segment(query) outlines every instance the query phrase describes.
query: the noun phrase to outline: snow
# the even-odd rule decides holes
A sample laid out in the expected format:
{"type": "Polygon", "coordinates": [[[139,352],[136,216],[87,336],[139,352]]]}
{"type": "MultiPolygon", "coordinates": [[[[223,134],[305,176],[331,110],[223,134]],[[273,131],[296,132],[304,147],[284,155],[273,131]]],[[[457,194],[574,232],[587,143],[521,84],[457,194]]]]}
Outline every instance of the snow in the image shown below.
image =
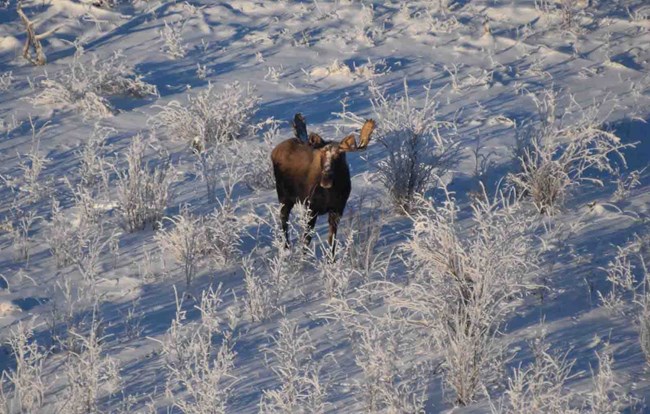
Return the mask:
{"type": "MultiPolygon", "coordinates": [[[[542,319],[551,349],[576,361],[565,389],[574,391],[578,400],[592,388],[590,368],[597,368],[597,353],[611,345],[614,375],[622,393],[639,402],[627,404],[626,412],[647,412],[644,401],[650,396],[649,366],[640,345],[635,296],[627,291],[620,313],[604,309],[599,298],[612,290],[605,269],[620,247],[640,236],[646,240],[642,253],[647,260],[650,213],[650,98],[650,14],[644,0],[576,2],[572,26],[564,26],[560,2],[524,0],[404,1],[298,0],[174,1],[120,1],[112,9],[72,0],[24,0],[24,11],[36,21],[37,34],[60,27],[43,42],[48,64],[36,68],[20,56],[25,36],[14,1],[0,3],[0,337],[5,343],[19,322],[35,320],[34,339],[51,352],[45,360],[42,374],[48,384],[42,406],[32,412],[57,412],[66,395],[63,350],[53,337],[53,309],[65,314],[67,282],[74,296],[84,277],[78,265],[58,266],[47,242],[53,197],[60,202],[70,230],[84,227],[82,213],[64,177],[75,187],[79,182],[80,152],[97,126],[113,128],[100,152],[118,169],[124,169],[126,151],[137,132],[148,137],[152,118],[173,100],[187,108],[189,98],[213,85],[219,91],[233,82],[251,86],[262,100],[252,122],[261,123],[272,117],[282,123],[273,144],[292,136],[290,121],[298,111],[306,117],[309,130],[337,142],[360,125],[337,115],[346,110],[363,119],[376,116],[370,101],[373,86],[399,97],[406,83],[414,102],[423,103],[428,89],[438,104],[437,121],[454,122],[461,155],[444,178],[460,205],[459,225],[470,227],[471,198],[479,189],[473,152],[478,144],[485,168],[481,177],[490,195],[518,167],[513,158],[516,131],[527,119],[539,116],[533,98],[549,88],[559,93],[556,115],[570,124],[580,117],[582,109],[602,104],[599,116],[628,145],[623,175],[639,170],[639,182],[618,198],[616,176],[591,172],[604,181],[602,186],[583,184],[572,188],[562,210],[553,217],[538,217],[551,231],[535,283],[544,286],[525,295],[505,321],[500,339],[510,357],[504,372],[533,360],[528,342],[535,337],[542,319]],[[159,93],[138,98],[125,93],[103,96],[113,113],[103,118],[81,110],[78,105],[31,104],[42,90],[41,81],[69,71],[76,55],[86,67],[94,56],[103,60],[120,50],[128,66],[159,93]],[[34,152],[46,158],[35,198],[23,180],[24,156],[34,152]],[[168,57],[161,33],[166,23],[180,25],[185,56],[168,57]],[[25,237],[20,236],[20,218],[31,211],[35,218],[25,237]],[[21,242],[29,247],[27,258],[20,251],[21,242]],[[207,70],[198,77],[197,65],[207,70]]],[[[98,275],[92,291],[104,335],[102,352],[118,362],[122,391],[98,397],[101,412],[147,412],[150,402],[161,413],[173,404],[165,391],[168,371],[162,343],[175,317],[177,288],[188,323],[200,321],[199,298],[208,287],[222,285],[221,312],[243,306],[247,293],[240,259],[223,265],[201,262],[191,286],[186,289],[183,268],[161,251],[152,227],[129,234],[119,224],[116,172],[108,168],[109,185],[92,184],[90,208],[103,226],[104,239],[114,233],[115,245],[98,246],[98,275]],[[135,320],[141,331],[128,335],[135,320]],[[133,406],[123,408],[130,395],[133,406]]],[[[312,338],[312,357],[325,388],[325,412],[365,412],[362,372],[355,343],[342,323],[323,317],[334,301],[326,295],[318,267],[300,262],[301,248],[295,245],[291,253],[291,284],[271,319],[254,323],[244,309],[234,329],[234,383],[225,412],[257,413],[263,392],[281,387],[273,367],[278,355],[263,351],[273,345],[283,318],[291,319],[312,338]]],[[[410,218],[396,213],[378,178],[378,164],[387,158],[386,147],[375,140],[364,154],[348,154],[353,189],[338,237],[352,226],[352,213],[378,218],[379,236],[373,251],[391,259],[387,271],[390,281],[406,280],[403,246],[413,228],[410,218]]],[[[260,260],[273,258],[277,198],[274,189],[252,189],[240,183],[233,187],[233,226],[241,230],[240,254],[260,260]]],[[[174,179],[165,216],[176,216],[184,204],[195,214],[207,216],[222,205],[208,204],[191,149],[159,127],[147,147],[148,160],[161,160],[162,149],[172,162],[174,179]]],[[[457,408],[439,370],[420,374],[426,397],[425,412],[488,413],[490,403],[483,393],[467,406],[457,408]]],[[[84,299],[72,303],[82,330],[88,328],[93,306],[84,299]]],[[[243,134],[241,149],[267,148],[262,135],[269,123],[262,130],[243,134]]],[[[0,352],[0,370],[12,370],[16,363],[8,344],[0,352]]],[[[508,382],[505,377],[487,387],[492,403],[501,397],[508,382]]],[[[360,298],[364,280],[352,277],[347,299],[360,298]]],[[[440,355],[405,354],[402,364],[438,359],[440,355]]],[[[217,199],[227,201],[227,175],[220,171],[217,199]]],[[[326,240],[327,219],[320,217],[316,229],[319,239],[326,240]]],[[[386,306],[373,301],[369,314],[382,315],[386,306]]],[[[233,151],[244,163],[254,156],[233,151]]],[[[440,202],[439,192],[428,192],[440,202]]],[[[319,260],[325,260],[314,242],[319,260]]],[[[179,399],[187,395],[175,388],[179,399]]]]}

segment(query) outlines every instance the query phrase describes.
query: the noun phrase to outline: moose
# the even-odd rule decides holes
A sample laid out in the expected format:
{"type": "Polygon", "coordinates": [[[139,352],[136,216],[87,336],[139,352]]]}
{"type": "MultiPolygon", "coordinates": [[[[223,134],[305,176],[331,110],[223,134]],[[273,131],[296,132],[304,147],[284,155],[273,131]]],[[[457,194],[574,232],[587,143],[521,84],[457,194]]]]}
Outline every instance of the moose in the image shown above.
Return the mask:
{"type": "Polygon", "coordinates": [[[309,209],[309,217],[307,233],[302,237],[306,247],[311,241],[311,233],[319,215],[328,214],[329,231],[328,240],[333,255],[335,250],[335,239],[339,222],[351,191],[350,171],[346,159],[346,153],[364,150],[368,145],[376,122],[371,119],[366,120],[360,132],[359,145],[352,133],[339,142],[326,141],[317,134],[312,132],[308,135],[304,117],[299,113],[295,115],[293,125],[295,136],[280,143],[273,150],[271,156],[278,198],[281,205],[280,215],[282,228],[285,236],[285,245],[289,247],[288,222],[291,210],[297,202],[305,203],[309,209]]]}

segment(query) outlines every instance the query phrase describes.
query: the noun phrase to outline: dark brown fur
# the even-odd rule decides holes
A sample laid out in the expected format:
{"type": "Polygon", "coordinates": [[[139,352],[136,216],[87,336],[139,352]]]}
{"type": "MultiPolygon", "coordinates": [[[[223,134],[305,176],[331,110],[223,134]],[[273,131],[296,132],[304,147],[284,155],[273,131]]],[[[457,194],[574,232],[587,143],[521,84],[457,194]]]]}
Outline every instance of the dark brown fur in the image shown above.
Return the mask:
{"type": "MultiPolygon", "coordinates": [[[[272,152],[271,156],[273,164],[278,198],[281,205],[281,219],[282,227],[288,246],[288,221],[291,210],[297,202],[306,203],[310,210],[309,230],[313,229],[319,215],[328,214],[329,230],[328,240],[334,252],[334,245],[338,224],[343,213],[351,190],[350,173],[346,158],[346,153],[364,149],[368,143],[375,124],[373,120],[367,120],[362,129],[360,143],[357,147],[354,135],[349,135],[339,143],[325,141],[315,133],[310,133],[307,143],[298,138],[302,133],[277,145],[272,152]]],[[[303,238],[306,244],[310,244],[311,236],[307,235],[303,238]]]]}

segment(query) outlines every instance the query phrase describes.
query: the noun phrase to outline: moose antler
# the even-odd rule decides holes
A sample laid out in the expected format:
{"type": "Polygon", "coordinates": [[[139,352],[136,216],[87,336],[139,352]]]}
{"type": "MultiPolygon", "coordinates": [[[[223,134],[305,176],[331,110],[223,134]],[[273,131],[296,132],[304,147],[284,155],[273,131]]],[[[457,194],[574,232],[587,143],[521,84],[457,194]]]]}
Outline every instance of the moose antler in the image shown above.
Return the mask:
{"type": "Polygon", "coordinates": [[[306,124],[305,119],[301,113],[297,113],[294,117],[293,123],[292,124],[294,131],[295,136],[301,141],[306,143],[309,139],[308,137],[306,124]]]}
{"type": "Polygon", "coordinates": [[[365,122],[361,130],[360,135],[360,141],[358,147],[357,145],[357,150],[365,149],[369,145],[371,135],[375,128],[376,124],[374,120],[368,118],[365,122]]]}

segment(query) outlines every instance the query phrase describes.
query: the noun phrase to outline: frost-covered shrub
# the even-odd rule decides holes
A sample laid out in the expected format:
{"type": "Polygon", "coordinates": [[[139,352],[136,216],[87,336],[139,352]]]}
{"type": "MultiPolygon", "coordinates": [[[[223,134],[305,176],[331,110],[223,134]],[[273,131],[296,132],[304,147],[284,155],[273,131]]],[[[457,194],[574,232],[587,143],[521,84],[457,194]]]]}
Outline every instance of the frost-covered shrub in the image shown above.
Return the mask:
{"type": "Polygon", "coordinates": [[[11,331],[8,342],[15,360],[15,367],[2,372],[0,387],[0,412],[11,413],[15,412],[26,413],[36,412],[42,407],[47,387],[43,378],[43,365],[48,353],[33,339],[33,324],[20,322],[11,331]]]}
{"type": "Polygon", "coordinates": [[[643,299],[641,312],[638,317],[639,329],[639,340],[641,348],[645,356],[646,360],[650,363],[650,295],[646,294],[643,299]]]}
{"type": "Polygon", "coordinates": [[[109,174],[110,166],[106,159],[107,141],[109,137],[117,132],[115,129],[108,127],[103,127],[96,125],[92,133],[83,144],[81,149],[75,153],[80,160],[79,175],[81,182],[85,187],[90,188],[100,187],[100,190],[95,192],[100,192],[108,189],[109,174]]]}
{"type": "Polygon", "coordinates": [[[272,250],[262,255],[258,254],[257,248],[248,256],[244,258],[242,265],[244,273],[247,294],[244,301],[250,317],[254,321],[264,321],[278,312],[282,312],[281,299],[293,285],[292,280],[296,273],[294,263],[302,263],[303,257],[297,258],[301,253],[286,248],[284,234],[279,224],[273,220],[279,216],[279,208],[270,208],[271,217],[270,224],[265,218],[257,217],[264,227],[270,226],[272,231],[272,250]]]}
{"type": "Polygon", "coordinates": [[[121,389],[121,380],[117,362],[106,354],[101,333],[100,322],[95,319],[94,315],[87,334],[81,335],[75,332],[71,332],[73,339],[76,343],[73,349],[70,349],[64,370],[68,381],[68,387],[64,401],[60,406],[63,411],[73,414],[99,413],[100,398],[115,393],[121,389]]]}
{"type": "Polygon", "coordinates": [[[227,318],[222,318],[216,308],[221,302],[221,291],[210,288],[202,294],[199,306],[202,317],[199,323],[186,323],[186,312],[181,301],[176,296],[176,316],[162,343],[162,353],[165,358],[167,371],[166,394],[172,401],[173,407],[189,414],[226,413],[228,399],[237,380],[233,373],[235,353],[233,347],[232,331],[236,321],[223,322],[227,318]]]}
{"type": "Polygon", "coordinates": [[[56,262],[57,267],[61,268],[71,264],[81,264],[85,270],[92,270],[85,265],[86,261],[96,262],[99,258],[90,259],[90,256],[96,256],[100,253],[96,249],[103,250],[106,242],[102,224],[100,218],[100,214],[95,208],[95,202],[88,190],[81,186],[72,190],[75,202],[74,208],[63,211],[58,199],[53,199],[50,215],[45,228],[45,239],[56,262]]]}
{"type": "Polygon", "coordinates": [[[260,413],[267,414],[294,413],[307,413],[320,414],[325,412],[326,384],[322,384],[319,375],[319,365],[312,359],[315,350],[308,332],[301,330],[294,321],[283,319],[280,323],[278,333],[272,340],[272,344],[266,348],[266,354],[271,360],[270,365],[280,384],[278,389],[264,390],[260,405],[260,413]]]}
{"type": "Polygon", "coordinates": [[[606,274],[607,281],[611,284],[610,290],[605,294],[598,292],[602,306],[611,311],[623,314],[628,318],[631,313],[635,317],[638,324],[640,346],[646,357],[646,359],[650,364],[650,294],[648,290],[650,283],[650,272],[647,265],[647,258],[649,242],[647,238],[637,237],[623,246],[617,246],[617,252],[614,258],[602,269],[606,274]]]}
{"type": "Polygon", "coordinates": [[[232,207],[234,191],[235,187],[250,174],[245,168],[246,164],[242,163],[238,155],[238,149],[228,145],[223,145],[218,147],[214,146],[202,151],[194,151],[196,159],[194,166],[198,177],[205,183],[208,203],[212,203],[218,202],[224,207],[232,207]],[[217,201],[216,192],[220,186],[224,193],[223,199],[217,201]]]}
{"type": "Polygon", "coordinates": [[[217,269],[233,262],[239,253],[238,247],[240,240],[238,223],[232,210],[223,206],[216,208],[214,212],[208,216],[196,216],[190,213],[187,206],[183,206],[179,214],[172,217],[165,217],[163,223],[168,222],[174,226],[170,229],[161,229],[155,236],[163,252],[169,255],[182,266],[187,286],[191,284],[199,264],[208,262],[217,269]]]}
{"type": "Polygon", "coordinates": [[[566,389],[566,383],[576,376],[571,374],[571,370],[575,361],[567,358],[568,353],[558,354],[552,352],[549,345],[543,337],[535,340],[531,346],[534,356],[534,361],[526,366],[520,366],[514,369],[511,376],[508,380],[508,387],[505,393],[505,398],[500,407],[492,407],[492,413],[509,414],[529,413],[534,414],[577,414],[581,411],[571,407],[571,401],[575,394],[566,389]]]}
{"type": "Polygon", "coordinates": [[[203,248],[203,253],[214,267],[220,268],[233,263],[238,258],[240,253],[239,246],[241,242],[240,229],[240,225],[234,211],[232,204],[222,204],[215,208],[213,212],[204,219],[203,224],[206,245],[203,248]]]}
{"type": "Polygon", "coordinates": [[[598,367],[597,374],[592,370],[593,389],[588,395],[587,404],[589,408],[589,412],[594,414],[607,413],[620,413],[627,404],[632,402],[630,398],[622,393],[621,386],[617,383],[615,375],[612,368],[614,362],[611,346],[607,342],[603,351],[597,353],[598,367]]]}
{"type": "Polygon", "coordinates": [[[399,211],[410,211],[416,194],[424,193],[435,185],[439,178],[449,169],[456,158],[459,143],[449,131],[453,131],[453,123],[438,120],[437,108],[438,104],[428,89],[423,103],[419,105],[411,98],[405,80],[403,96],[388,96],[373,84],[370,89],[372,96],[371,101],[378,126],[375,137],[378,143],[386,149],[387,157],[377,164],[379,179],[387,191],[391,201],[399,211]]]}
{"type": "Polygon", "coordinates": [[[351,343],[356,365],[361,369],[362,377],[354,382],[355,398],[363,404],[365,413],[387,412],[392,413],[420,413],[424,411],[426,383],[423,379],[430,370],[424,369],[429,361],[413,359],[414,355],[426,355],[431,351],[428,345],[418,341],[417,337],[409,326],[389,313],[384,315],[374,315],[367,310],[375,308],[380,304],[375,298],[380,297],[383,292],[373,289],[372,285],[367,285],[367,289],[357,290],[362,294],[348,299],[332,299],[328,304],[325,317],[342,324],[351,343]]]}
{"type": "Polygon", "coordinates": [[[196,271],[196,268],[203,256],[202,252],[206,243],[205,233],[202,218],[192,215],[188,210],[187,206],[183,206],[179,215],[172,217],[165,217],[164,221],[170,222],[174,227],[170,229],[162,228],[156,235],[156,239],[164,253],[173,257],[176,262],[180,263],[183,268],[187,287],[191,284],[196,271]]]}
{"type": "Polygon", "coordinates": [[[106,58],[102,59],[95,55],[82,61],[83,51],[79,48],[68,68],[59,72],[53,79],[46,72],[45,79],[40,81],[41,89],[32,100],[33,104],[39,106],[61,106],[73,109],[89,119],[106,117],[112,115],[113,109],[105,96],[116,96],[120,95],[140,98],[158,94],[156,87],[147,83],[127,64],[125,56],[118,51],[106,58]]]}
{"type": "Polygon", "coordinates": [[[600,107],[587,108],[576,108],[580,118],[575,120],[556,119],[556,93],[546,91],[540,99],[536,99],[541,118],[540,123],[526,126],[517,143],[518,152],[517,156],[521,169],[519,173],[508,175],[508,182],[517,188],[520,193],[529,196],[540,213],[552,214],[561,208],[568,192],[574,187],[586,182],[602,185],[602,180],[588,175],[591,170],[612,173],[617,172],[613,159],[617,158],[624,166],[626,162],[621,150],[634,145],[622,143],[619,137],[602,126],[604,117],[599,116],[600,107]]]}
{"type": "Polygon", "coordinates": [[[257,110],[260,99],[255,95],[254,90],[250,85],[244,86],[236,82],[224,87],[222,91],[217,91],[214,85],[210,83],[207,88],[201,91],[196,96],[188,96],[188,103],[184,105],[177,101],[172,101],[165,106],[160,107],[161,111],[150,120],[150,124],[157,128],[163,128],[171,139],[185,142],[199,152],[205,149],[218,144],[236,139],[245,134],[250,127],[252,117],[257,110]]]}
{"type": "Polygon", "coordinates": [[[275,179],[270,155],[274,146],[279,140],[279,122],[270,118],[266,123],[270,125],[263,133],[263,138],[261,144],[245,142],[240,142],[236,148],[238,161],[246,173],[242,181],[252,190],[269,190],[275,188],[275,179]]]}
{"type": "Polygon", "coordinates": [[[247,296],[243,298],[250,316],[253,321],[263,321],[269,318],[278,312],[282,311],[280,303],[281,298],[289,288],[289,284],[292,273],[290,266],[290,253],[281,248],[268,257],[261,258],[256,261],[249,258],[243,262],[243,267],[247,296]]]}
{"type": "Polygon", "coordinates": [[[0,180],[16,194],[18,204],[36,202],[44,198],[50,193],[51,187],[51,178],[44,176],[45,167],[50,161],[40,150],[40,144],[42,136],[49,129],[49,121],[37,126],[30,115],[29,120],[31,131],[31,146],[29,152],[25,154],[18,154],[18,168],[20,175],[11,177],[0,175],[0,180]]]}
{"type": "Polygon", "coordinates": [[[242,264],[242,268],[244,275],[244,283],[246,294],[244,301],[247,310],[252,322],[265,321],[274,315],[277,310],[278,296],[272,285],[265,279],[263,279],[256,267],[257,265],[252,257],[244,257],[242,264]]]}
{"type": "Polygon", "coordinates": [[[445,191],[447,196],[441,203],[419,197],[416,213],[412,214],[413,228],[404,248],[410,255],[408,262],[411,268],[410,282],[405,286],[390,282],[386,284],[385,296],[390,306],[404,314],[404,321],[423,333],[442,355],[443,376],[445,383],[455,394],[457,404],[464,405],[471,403],[483,387],[496,379],[500,369],[504,346],[500,339],[500,329],[521,296],[531,284],[530,273],[535,268],[536,254],[532,248],[535,220],[527,218],[519,204],[513,202],[514,195],[499,193],[492,199],[485,194],[473,205],[472,225],[468,228],[458,226],[457,221],[459,209],[452,195],[445,191]]]}
{"type": "Polygon", "coordinates": [[[349,210],[352,210],[343,219],[347,221],[342,227],[341,237],[344,251],[345,251],[344,260],[348,261],[351,268],[360,275],[362,280],[366,282],[376,275],[378,277],[385,276],[387,264],[390,260],[390,255],[375,251],[379,242],[383,219],[381,214],[376,207],[365,208],[361,200],[356,208],[350,205],[349,210]]]}
{"type": "Polygon", "coordinates": [[[169,188],[172,182],[171,165],[169,157],[163,152],[159,152],[155,160],[145,161],[146,144],[140,135],[135,135],[126,153],[127,168],[122,171],[113,166],[117,176],[117,211],[124,227],[127,231],[132,232],[144,229],[149,224],[156,225],[162,218],[169,199],[169,188]]]}
{"type": "Polygon", "coordinates": [[[12,84],[14,79],[13,74],[11,71],[7,71],[9,72],[4,72],[0,74],[0,91],[8,91],[10,88],[12,84]]]}
{"type": "Polygon", "coordinates": [[[18,207],[11,208],[11,219],[8,218],[4,223],[4,230],[8,232],[12,240],[14,251],[14,257],[17,261],[21,260],[29,262],[33,234],[33,226],[39,218],[34,210],[24,210],[18,207]]]}
{"type": "Polygon", "coordinates": [[[639,262],[641,271],[645,270],[645,265],[641,254],[642,244],[642,239],[636,239],[624,246],[617,246],[617,252],[615,256],[607,265],[603,270],[606,272],[606,279],[611,284],[611,288],[608,293],[604,295],[599,291],[599,295],[602,305],[606,308],[612,311],[623,311],[623,308],[626,304],[625,300],[626,296],[632,294],[632,302],[644,304],[642,290],[644,286],[647,275],[647,271],[642,275],[638,275],[636,271],[638,268],[635,262],[639,262]]]}
{"type": "Polygon", "coordinates": [[[164,24],[164,28],[161,29],[159,33],[164,45],[163,51],[172,59],[179,59],[185,57],[186,53],[186,46],[183,42],[182,33],[185,23],[186,22],[177,22],[170,25],[165,19],[164,24]]]}

